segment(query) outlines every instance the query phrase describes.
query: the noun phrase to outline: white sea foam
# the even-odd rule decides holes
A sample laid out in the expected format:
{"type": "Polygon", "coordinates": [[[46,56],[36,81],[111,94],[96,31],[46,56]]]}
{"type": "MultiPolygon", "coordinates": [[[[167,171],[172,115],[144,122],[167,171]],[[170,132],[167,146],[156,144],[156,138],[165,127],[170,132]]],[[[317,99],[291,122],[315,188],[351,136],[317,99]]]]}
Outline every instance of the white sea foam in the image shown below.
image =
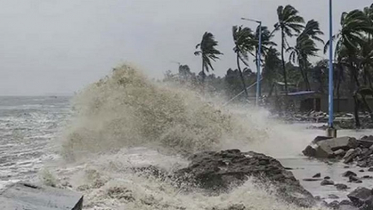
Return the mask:
{"type": "Polygon", "coordinates": [[[289,126],[269,119],[266,111],[252,107],[234,106],[224,108],[214,100],[203,95],[187,89],[150,81],[133,67],[125,65],[116,69],[113,74],[89,86],[74,98],[74,114],[63,136],[62,153],[67,162],[58,165],[54,171],[59,186],[68,186],[85,194],[85,209],[176,209],[199,210],[226,209],[232,205],[242,205],[251,210],[293,210],[301,208],[281,202],[266,189],[260,189],[250,181],[228,193],[217,196],[210,196],[196,190],[186,191],[174,186],[171,182],[140,176],[129,169],[143,166],[152,165],[171,172],[188,164],[184,156],[198,151],[234,148],[263,152],[275,156],[295,156],[309,142],[311,134],[302,134],[304,129],[289,130],[289,126]]]}

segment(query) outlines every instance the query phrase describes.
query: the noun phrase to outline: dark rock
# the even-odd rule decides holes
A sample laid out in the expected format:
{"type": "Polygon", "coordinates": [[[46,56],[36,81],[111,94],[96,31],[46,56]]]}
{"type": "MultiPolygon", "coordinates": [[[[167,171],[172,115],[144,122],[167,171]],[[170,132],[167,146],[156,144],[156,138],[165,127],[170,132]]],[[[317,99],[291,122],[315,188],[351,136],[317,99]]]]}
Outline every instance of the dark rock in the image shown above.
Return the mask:
{"type": "Polygon", "coordinates": [[[362,180],[355,176],[350,176],[349,178],[349,182],[356,183],[362,183],[362,180]]]}
{"type": "Polygon", "coordinates": [[[343,200],[338,204],[343,205],[351,205],[352,206],[353,205],[351,201],[347,200],[343,200]]]}
{"type": "Polygon", "coordinates": [[[321,177],[321,173],[318,173],[316,174],[311,178],[320,178],[321,177]]]}
{"type": "Polygon", "coordinates": [[[324,179],[316,178],[306,178],[302,180],[304,181],[311,182],[316,181],[320,181],[324,179]]]}
{"type": "Polygon", "coordinates": [[[335,155],[334,151],[342,152],[337,150],[347,150],[351,148],[355,148],[359,145],[358,144],[355,138],[347,137],[338,137],[340,138],[326,139],[327,140],[314,141],[308,146],[306,148],[303,152],[304,155],[312,157],[321,158],[327,158],[334,157],[335,155]]]}
{"type": "Polygon", "coordinates": [[[339,197],[338,196],[334,194],[332,194],[328,195],[328,198],[331,199],[339,199],[339,197]]]}
{"type": "Polygon", "coordinates": [[[359,187],[349,194],[347,196],[355,206],[359,207],[365,205],[363,204],[369,203],[373,199],[371,190],[368,189],[363,187],[359,187]]]}
{"type": "Polygon", "coordinates": [[[339,209],[340,206],[338,201],[334,201],[332,202],[328,204],[327,203],[327,207],[331,208],[332,209],[337,209],[335,210],[339,209]]]}
{"type": "Polygon", "coordinates": [[[316,204],[316,201],[311,194],[300,185],[291,172],[286,170],[279,161],[263,154],[252,152],[247,152],[243,153],[238,150],[225,150],[227,151],[215,152],[204,152],[198,153],[190,157],[191,162],[188,167],[179,170],[175,172],[175,175],[186,182],[193,182],[199,187],[213,193],[224,193],[230,190],[232,186],[242,185],[249,177],[255,178],[257,184],[265,186],[261,187],[266,187],[273,184],[279,197],[284,200],[302,207],[310,207],[316,204]]]}
{"type": "Polygon", "coordinates": [[[334,185],[334,182],[331,180],[324,179],[320,184],[323,186],[330,185],[334,185]]]}
{"type": "Polygon", "coordinates": [[[373,177],[369,175],[365,175],[361,178],[366,179],[372,179],[373,177]]]}
{"type": "Polygon", "coordinates": [[[365,148],[368,148],[372,146],[373,144],[373,140],[371,139],[361,139],[357,140],[357,141],[360,146],[361,146],[365,148]]]}
{"type": "Polygon", "coordinates": [[[366,160],[360,160],[362,161],[358,161],[357,166],[362,167],[363,167],[363,168],[368,166],[368,161],[366,160]]]}
{"type": "Polygon", "coordinates": [[[353,161],[354,159],[355,158],[360,155],[362,151],[361,148],[355,148],[357,149],[347,151],[346,155],[343,157],[344,161],[344,163],[349,163],[353,161]]]}
{"type": "Polygon", "coordinates": [[[344,184],[335,184],[335,186],[337,189],[338,190],[344,190],[348,189],[348,186],[344,184]]]}
{"type": "Polygon", "coordinates": [[[369,168],[368,170],[369,172],[373,172],[373,168],[369,168]]]}
{"type": "Polygon", "coordinates": [[[347,172],[343,173],[343,177],[357,176],[357,174],[351,171],[345,171],[347,172]]]}
{"type": "Polygon", "coordinates": [[[318,136],[311,142],[314,143],[318,143],[318,142],[330,139],[332,139],[332,137],[322,136],[318,136]]]}
{"type": "Polygon", "coordinates": [[[334,155],[336,156],[343,157],[346,153],[346,151],[342,149],[338,149],[340,150],[334,151],[334,155]]]}
{"type": "Polygon", "coordinates": [[[332,179],[328,176],[325,176],[327,177],[324,177],[324,179],[329,179],[327,180],[332,179]]]}
{"type": "Polygon", "coordinates": [[[344,166],[345,169],[350,168],[349,166],[344,166]]]}
{"type": "Polygon", "coordinates": [[[360,170],[358,171],[360,172],[364,172],[364,170],[362,169],[360,170]]]}

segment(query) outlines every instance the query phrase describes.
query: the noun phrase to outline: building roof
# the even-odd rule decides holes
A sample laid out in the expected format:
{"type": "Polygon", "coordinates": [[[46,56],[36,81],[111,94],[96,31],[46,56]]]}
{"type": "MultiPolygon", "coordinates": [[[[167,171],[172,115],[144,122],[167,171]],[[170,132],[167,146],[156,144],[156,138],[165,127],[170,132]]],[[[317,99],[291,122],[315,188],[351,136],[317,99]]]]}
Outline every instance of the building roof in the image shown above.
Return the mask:
{"type": "Polygon", "coordinates": [[[287,94],[290,96],[297,96],[310,95],[316,93],[315,91],[299,91],[297,92],[293,92],[287,94]]]}

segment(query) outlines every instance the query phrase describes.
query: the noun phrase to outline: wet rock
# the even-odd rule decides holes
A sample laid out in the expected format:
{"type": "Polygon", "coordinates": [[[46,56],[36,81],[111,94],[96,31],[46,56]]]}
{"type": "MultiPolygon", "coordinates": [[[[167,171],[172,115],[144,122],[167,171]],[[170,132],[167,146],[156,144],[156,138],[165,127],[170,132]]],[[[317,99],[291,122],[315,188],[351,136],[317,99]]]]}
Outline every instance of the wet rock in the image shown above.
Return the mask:
{"type": "Polygon", "coordinates": [[[347,172],[343,173],[343,177],[357,176],[357,174],[351,171],[345,171],[347,172]]]}
{"type": "Polygon", "coordinates": [[[343,200],[338,204],[343,205],[348,205],[352,206],[353,205],[351,201],[347,200],[343,200]]]}
{"type": "Polygon", "coordinates": [[[328,194],[328,198],[333,199],[339,199],[339,197],[338,196],[334,194],[330,194],[329,196],[328,194]]]}
{"type": "Polygon", "coordinates": [[[313,142],[308,146],[306,148],[303,152],[304,155],[312,157],[321,158],[327,158],[334,157],[335,155],[335,151],[339,151],[337,153],[341,155],[345,151],[343,150],[347,150],[351,148],[355,148],[359,145],[358,144],[355,138],[347,137],[341,137],[337,138],[322,140],[315,142],[316,141],[313,142]]]}
{"type": "Polygon", "coordinates": [[[355,149],[350,153],[348,153],[352,150],[349,150],[346,154],[343,159],[344,159],[344,163],[347,163],[345,164],[352,162],[354,159],[355,158],[360,155],[362,151],[361,148],[357,148],[355,149]]]}
{"type": "Polygon", "coordinates": [[[318,136],[311,142],[314,143],[318,143],[318,142],[330,139],[332,139],[332,137],[322,136],[318,136]]]}
{"type": "Polygon", "coordinates": [[[322,185],[320,186],[333,185],[334,185],[334,182],[331,180],[324,179],[320,184],[322,185]]]}
{"type": "Polygon", "coordinates": [[[373,144],[373,139],[369,138],[364,138],[357,140],[358,144],[365,148],[370,148],[373,144]]]}
{"type": "Polygon", "coordinates": [[[316,174],[311,178],[320,178],[321,177],[321,173],[318,173],[316,174]]]}
{"type": "Polygon", "coordinates": [[[324,177],[324,179],[329,179],[327,180],[332,179],[328,176],[325,176],[327,177],[324,177]]]}
{"type": "Polygon", "coordinates": [[[332,209],[337,209],[335,210],[339,209],[340,206],[338,201],[334,201],[330,203],[326,206],[332,209]]]}
{"type": "Polygon", "coordinates": [[[320,181],[323,179],[317,178],[306,178],[302,180],[304,181],[311,182],[316,181],[320,181]]]}
{"type": "Polygon", "coordinates": [[[360,160],[362,161],[358,161],[357,166],[362,167],[363,167],[363,168],[368,166],[368,164],[367,160],[360,160]]]}
{"type": "Polygon", "coordinates": [[[242,184],[247,181],[248,177],[252,177],[256,180],[258,185],[265,185],[261,187],[265,187],[270,184],[275,186],[278,196],[285,201],[304,207],[309,207],[315,205],[316,201],[311,194],[300,185],[291,172],[286,170],[279,161],[263,154],[252,152],[242,152],[239,150],[225,150],[227,151],[215,152],[204,152],[198,153],[190,157],[191,162],[188,167],[179,170],[175,172],[175,175],[186,182],[193,182],[199,187],[213,193],[224,193],[230,190],[232,186],[237,186],[242,184]]]}
{"type": "Polygon", "coordinates": [[[372,202],[373,197],[372,196],[372,191],[368,189],[363,187],[359,187],[349,194],[347,196],[355,206],[359,207],[370,202],[372,202]]]}
{"type": "Polygon", "coordinates": [[[349,182],[354,183],[362,183],[362,180],[355,176],[350,176],[349,178],[349,182]]]}
{"type": "Polygon", "coordinates": [[[334,155],[337,156],[343,157],[346,153],[346,151],[342,149],[338,149],[340,150],[334,151],[334,155]]]}
{"type": "Polygon", "coordinates": [[[348,189],[348,186],[344,184],[335,184],[336,189],[339,190],[344,190],[348,189]]]}

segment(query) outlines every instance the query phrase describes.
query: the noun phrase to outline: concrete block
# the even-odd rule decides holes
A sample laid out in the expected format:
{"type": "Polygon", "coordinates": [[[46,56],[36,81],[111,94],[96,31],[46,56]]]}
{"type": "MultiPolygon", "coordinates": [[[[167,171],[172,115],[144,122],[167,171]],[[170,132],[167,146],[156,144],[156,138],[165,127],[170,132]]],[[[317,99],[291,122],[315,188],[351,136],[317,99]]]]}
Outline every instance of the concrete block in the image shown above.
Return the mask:
{"type": "Polygon", "coordinates": [[[44,186],[42,186],[24,183],[16,183],[11,186],[0,193],[0,209],[3,210],[69,210],[82,210],[83,202],[83,195],[69,190],[60,189],[44,186]]]}

